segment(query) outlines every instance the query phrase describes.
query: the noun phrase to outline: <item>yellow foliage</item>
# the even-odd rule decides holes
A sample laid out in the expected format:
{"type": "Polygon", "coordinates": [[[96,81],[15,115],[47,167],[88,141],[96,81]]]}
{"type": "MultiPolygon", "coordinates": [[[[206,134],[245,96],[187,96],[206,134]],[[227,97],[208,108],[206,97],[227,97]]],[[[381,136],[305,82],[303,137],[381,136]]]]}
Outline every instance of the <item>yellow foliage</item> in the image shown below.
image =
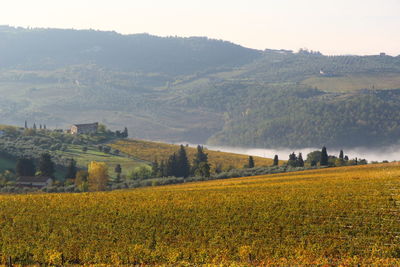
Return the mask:
{"type": "MultiPolygon", "coordinates": [[[[4,264],[9,255],[17,265],[59,265],[64,257],[65,264],[94,265],[195,265],[218,264],[229,266],[302,266],[306,265],[331,266],[352,266],[356,265],[377,266],[400,266],[399,224],[400,204],[400,165],[396,163],[323,169],[308,171],[192,183],[118,191],[75,194],[0,195],[0,264],[4,264]]],[[[99,169],[97,164],[91,164],[91,171],[99,169]]]]}
{"type": "Polygon", "coordinates": [[[88,181],[89,191],[103,191],[106,189],[108,180],[108,169],[107,165],[103,162],[98,162],[92,161],[88,166],[88,174],[89,172],[88,181]]]}

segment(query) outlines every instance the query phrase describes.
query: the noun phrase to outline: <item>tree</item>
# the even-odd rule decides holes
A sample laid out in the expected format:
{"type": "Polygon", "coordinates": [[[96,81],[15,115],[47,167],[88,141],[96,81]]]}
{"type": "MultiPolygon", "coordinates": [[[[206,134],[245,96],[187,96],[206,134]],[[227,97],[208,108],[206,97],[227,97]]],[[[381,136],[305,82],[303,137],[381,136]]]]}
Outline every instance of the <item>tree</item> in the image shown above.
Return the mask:
{"type": "Polygon", "coordinates": [[[278,166],[279,164],[279,160],[278,155],[275,155],[274,158],[273,162],[273,166],[278,166]]]}
{"type": "Polygon", "coordinates": [[[88,169],[88,181],[89,191],[103,191],[107,188],[108,178],[108,169],[107,165],[103,162],[97,162],[93,161],[89,164],[88,169]]]}
{"type": "Polygon", "coordinates": [[[183,177],[185,178],[189,176],[190,174],[190,166],[186,151],[183,145],[181,145],[177,155],[176,177],[183,177]]]}
{"type": "Polygon", "coordinates": [[[210,166],[208,163],[208,156],[205,152],[204,154],[203,147],[199,145],[197,147],[197,152],[193,161],[192,171],[192,175],[193,174],[197,176],[209,177],[210,175],[210,166]],[[203,176],[206,175],[208,176],[203,176]]]}
{"type": "Polygon", "coordinates": [[[322,166],[327,166],[328,164],[328,158],[329,158],[328,156],[326,147],[324,146],[321,151],[321,155],[320,164],[322,166]]]}
{"type": "Polygon", "coordinates": [[[307,156],[306,162],[310,164],[310,166],[317,166],[317,165],[321,160],[321,151],[312,151],[314,152],[310,152],[307,156]]]}
{"type": "Polygon", "coordinates": [[[76,173],[75,184],[80,191],[84,192],[88,191],[88,172],[84,170],[81,170],[76,173]]]}
{"type": "Polygon", "coordinates": [[[122,182],[121,181],[121,178],[122,168],[120,164],[118,164],[116,165],[114,170],[117,175],[115,182],[118,183],[122,182]]]}
{"type": "Polygon", "coordinates": [[[248,161],[248,168],[254,168],[255,166],[254,160],[252,156],[249,156],[248,161]]]}
{"type": "Polygon", "coordinates": [[[88,150],[87,146],[83,146],[82,149],[82,150],[85,154],[88,150]]]}
{"type": "Polygon", "coordinates": [[[159,172],[157,176],[160,177],[165,177],[167,176],[166,165],[164,160],[162,160],[159,167],[159,172]]]}
{"type": "Polygon", "coordinates": [[[296,155],[294,152],[290,154],[289,157],[289,161],[288,159],[287,165],[293,167],[297,167],[298,165],[298,160],[296,155]]]}
{"type": "Polygon", "coordinates": [[[77,172],[76,161],[74,159],[70,159],[69,162],[66,173],[65,178],[68,179],[75,179],[76,177],[77,172]]]}
{"type": "Polygon", "coordinates": [[[150,166],[146,165],[142,165],[140,166],[135,168],[128,176],[129,179],[139,180],[152,178],[151,177],[152,175],[152,170],[150,166]]]}
{"type": "Polygon", "coordinates": [[[220,163],[216,163],[215,172],[217,174],[221,173],[222,171],[222,164],[220,163]]]}
{"type": "Polygon", "coordinates": [[[179,172],[177,169],[178,169],[178,164],[177,157],[176,153],[173,153],[168,159],[166,165],[166,175],[169,176],[177,176],[179,172]]]}
{"type": "Polygon", "coordinates": [[[344,155],[343,150],[340,150],[339,157],[339,159],[344,160],[344,155]]]}
{"type": "Polygon", "coordinates": [[[51,157],[49,153],[44,153],[40,156],[39,163],[39,170],[41,175],[50,177],[54,177],[55,168],[54,164],[51,159],[51,157]]]}
{"type": "Polygon", "coordinates": [[[24,158],[20,158],[17,160],[16,167],[16,172],[17,176],[34,176],[36,172],[36,170],[34,162],[32,159],[24,158]]]}
{"type": "Polygon", "coordinates": [[[127,127],[125,127],[123,133],[122,131],[122,136],[123,138],[127,138],[128,136],[128,131],[127,127]]]}
{"type": "Polygon", "coordinates": [[[299,153],[299,155],[297,161],[298,162],[297,166],[300,167],[304,167],[304,161],[302,157],[302,153],[299,153]]]}
{"type": "Polygon", "coordinates": [[[37,128],[35,122],[33,125],[33,130],[36,130],[37,128]]]}
{"type": "Polygon", "coordinates": [[[155,177],[159,177],[160,169],[160,167],[157,160],[156,158],[154,162],[152,162],[152,176],[155,177]]]}
{"type": "Polygon", "coordinates": [[[28,128],[27,121],[25,119],[24,129],[27,129],[28,128]]]}
{"type": "Polygon", "coordinates": [[[206,162],[201,162],[195,172],[196,177],[197,176],[204,177],[210,177],[210,165],[206,162]]]}

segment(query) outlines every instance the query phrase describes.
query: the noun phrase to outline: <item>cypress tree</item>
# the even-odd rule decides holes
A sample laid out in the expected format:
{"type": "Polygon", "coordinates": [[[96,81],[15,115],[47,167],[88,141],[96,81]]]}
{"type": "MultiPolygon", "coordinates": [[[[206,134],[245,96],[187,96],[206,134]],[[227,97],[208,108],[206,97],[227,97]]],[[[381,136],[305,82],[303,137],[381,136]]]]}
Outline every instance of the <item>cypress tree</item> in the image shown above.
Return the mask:
{"type": "Polygon", "coordinates": [[[177,176],[186,178],[187,177],[190,175],[190,166],[186,151],[183,145],[181,145],[177,156],[177,176]]]}
{"type": "Polygon", "coordinates": [[[278,155],[275,155],[274,158],[273,162],[273,166],[278,166],[279,164],[279,160],[278,155]]]}
{"type": "Polygon", "coordinates": [[[209,177],[210,174],[209,173],[210,166],[208,163],[208,156],[205,152],[204,154],[203,147],[199,145],[197,147],[197,152],[193,161],[192,172],[193,175],[199,175],[203,176],[204,174],[207,175],[209,175],[205,177],[209,177]],[[207,171],[208,168],[208,173],[207,171]]]}
{"type": "Polygon", "coordinates": [[[167,176],[177,176],[179,175],[178,166],[177,156],[176,153],[173,153],[169,158],[167,162],[166,168],[166,172],[167,176]]]}
{"type": "Polygon", "coordinates": [[[252,156],[249,156],[248,161],[248,168],[254,168],[255,166],[254,160],[252,156]]]}
{"type": "Polygon", "coordinates": [[[344,160],[344,155],[343,150],[340,150],[339,157],[339,159],[344,160]]]}
{"type": "Polygon", "coordinates": [[[288,166],[295,167],[296,167],[298,163],[297,161],[297,157],[295,153],[294,152],[289,155],[288,166]]]}
{"type": "Polygon", "coordinates": [[[166,165],[164,160],[162,160],[159,167],[159,171],[158,176],[161,177],[165,177],[167,176],[166,165]]]}
{"type": "Polygon", "coordinates": [[[74,159],[70,159],[69,162],[67,169],[66,176],[65,174],[65,179],[74,179],[76,176],[77,170],[76,165],[76,161],[74,159]]]}
{"type": "Polygon", "coordinates": [[[122,132],[122,137],[127,138],[128,136],[128,131],[127,127],[125,127],[123,133],[122,132]]]}
{"type": "Polygon", "coordinates": [[[322,149],[321,153],[321,157],[320,164],[322,166],[327,166],[328,164],[328,156],[326,147],[324,146],[322,149]]]}
{"type": "Polygon", "coordinates": [[[122,182],[121,181],[121,178],[122,168],[120,164],[118,164],[116,165],[114,170],[117,175],[115,182],[118,183],[122,182]]]}
{"type": "Polygon", "coordinates": [[[27,129],[28,127],[26,119],[25,121],[24,128],[27,129]]]}
{"type": "Polygon", "coordinates": [[[152,176],[154,177],[158,177],[159,171],[159,165],[157,160],[156,158],[154,162],[152,162],[152,176]]]}
{"type": "Polygon", "coordinates": [[[54,167],[54,163],[52,162],[50,154],[46,153],[45,153],[41,155],[39,161],[39,170],[42,176],[54,177],[55,168],[54,167]]]}
{"type": "Polygon", "coordinates": [[[297,159],[298,165],[297,163],[298,167],[304,167],[304,161],[302,157],[302,153],[299,153],[298,160],[297,159]]]}

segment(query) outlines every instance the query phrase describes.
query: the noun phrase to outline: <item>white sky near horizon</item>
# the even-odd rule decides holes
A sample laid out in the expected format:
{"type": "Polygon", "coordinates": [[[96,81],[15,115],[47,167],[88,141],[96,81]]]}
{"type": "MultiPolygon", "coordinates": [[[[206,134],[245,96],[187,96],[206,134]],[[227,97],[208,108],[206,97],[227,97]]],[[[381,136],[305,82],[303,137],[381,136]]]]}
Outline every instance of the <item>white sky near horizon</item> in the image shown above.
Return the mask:
{"type": "Polygon", "coordinates": [[[296,50],[303,48],[320,51],[325,54],[375,54],[382,52],[393,55],[400,55],[400,0],[205,0],[88,0],[0,0],[0,25],[31,27],[112,30],[125,34],[144,32],[161,36],[206,36],[212,38],[227,40],[247,47],[261,49],[267,48],[296,50]]]}

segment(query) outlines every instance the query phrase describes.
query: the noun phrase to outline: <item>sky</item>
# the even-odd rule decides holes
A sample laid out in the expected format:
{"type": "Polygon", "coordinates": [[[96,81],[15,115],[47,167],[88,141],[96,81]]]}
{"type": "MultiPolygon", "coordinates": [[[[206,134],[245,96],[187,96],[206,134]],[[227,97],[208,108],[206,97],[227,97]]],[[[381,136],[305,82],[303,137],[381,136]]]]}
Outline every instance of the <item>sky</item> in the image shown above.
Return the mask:
{"type": "Polygon", "coordinates": [[[140,33],[148,33],[161,36],[206,36],[211,38],[227,40],[247,47],[259,49],[290,49],[296,51],[301,48],[318,51],[328,55],[347,54],[376,54],[383,52],[392,55],[400,55],[400,0],[196,0],[34,0],[0,0],[0,25],[53,28],[110,30],[125,34],[140,33]]]}

